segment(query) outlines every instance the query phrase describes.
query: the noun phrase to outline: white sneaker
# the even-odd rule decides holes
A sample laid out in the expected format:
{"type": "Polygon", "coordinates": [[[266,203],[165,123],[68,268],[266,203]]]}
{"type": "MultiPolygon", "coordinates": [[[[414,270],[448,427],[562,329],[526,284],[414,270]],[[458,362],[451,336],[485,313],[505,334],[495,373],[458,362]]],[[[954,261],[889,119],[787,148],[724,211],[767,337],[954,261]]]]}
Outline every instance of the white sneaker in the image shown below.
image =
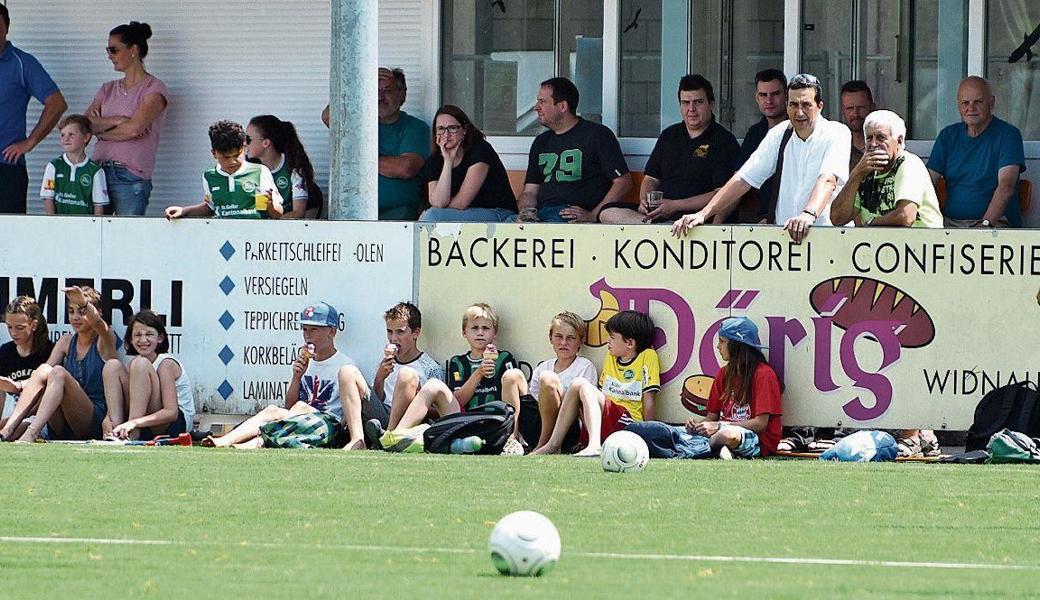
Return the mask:
{"type": "Polygon", "coordinates": [[[733,460],[733,456],[731,450],[726,446],[722,446],[719,450],[718,454],[718,458],[722,460],[733,460]]]}
{"type": "Polygon", "coordinates": [[[523,446],[516,438],[510,437],[506,442],[501,453],[502,455],[517,456],[521,456],[524,454],[524,450],[523,446]]]}

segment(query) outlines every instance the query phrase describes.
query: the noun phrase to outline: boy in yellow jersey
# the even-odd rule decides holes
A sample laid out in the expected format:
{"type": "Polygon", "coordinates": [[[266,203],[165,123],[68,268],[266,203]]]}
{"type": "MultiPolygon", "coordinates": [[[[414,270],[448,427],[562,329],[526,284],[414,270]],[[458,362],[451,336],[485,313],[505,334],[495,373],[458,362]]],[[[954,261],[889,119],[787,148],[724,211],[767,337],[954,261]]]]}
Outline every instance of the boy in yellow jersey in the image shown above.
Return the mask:
{"type": "Polygon", "coordinates": [[[281,218],[283,212],[282,199],[269,169],[263,165],[245,162],[242,158],[245,141],[245,132],[239,124],[229,121],[217,121],[209,129],[212,153],[217,162],[216,166],[204,172],[202,179],[203,191],[203,203],[189,206],[169,206],[165,212],[166,219],[172,219],[191,216],[250,219],[281,218]]]}
{"type": "Polygon", "coordinates": [[[657,353],[652,347],[655,326],[647,314],[634,311],[621,311],[609,319],[605,325],[608,335],[608,353],[599,377],[599,387],[584,378],[575,378],[565,394],[556,424],[548,442],[531,454],[547,454],[560,452],[566,433],[578,415],[580,409],[589,444],[575,456],[598,456],[601,452],[602,440],[614,432],[623,429],[629,423],[656,420],[655,400],[660,388],[660,367],[657,353]]]}

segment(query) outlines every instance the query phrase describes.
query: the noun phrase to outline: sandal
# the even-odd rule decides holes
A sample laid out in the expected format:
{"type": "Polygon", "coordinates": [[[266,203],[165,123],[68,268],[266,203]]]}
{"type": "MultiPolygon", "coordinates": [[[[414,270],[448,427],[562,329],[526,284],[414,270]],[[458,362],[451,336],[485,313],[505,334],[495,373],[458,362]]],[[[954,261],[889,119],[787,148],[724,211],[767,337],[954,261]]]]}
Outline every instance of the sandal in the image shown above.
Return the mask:
{"type": "Polygon", "coordinates": [[[921,442],[919,438],[913,437],[915,438],[902,438],[897,441],[897,456],[903,458],[919,457],[923,455],[922,452],[921,442]]]}

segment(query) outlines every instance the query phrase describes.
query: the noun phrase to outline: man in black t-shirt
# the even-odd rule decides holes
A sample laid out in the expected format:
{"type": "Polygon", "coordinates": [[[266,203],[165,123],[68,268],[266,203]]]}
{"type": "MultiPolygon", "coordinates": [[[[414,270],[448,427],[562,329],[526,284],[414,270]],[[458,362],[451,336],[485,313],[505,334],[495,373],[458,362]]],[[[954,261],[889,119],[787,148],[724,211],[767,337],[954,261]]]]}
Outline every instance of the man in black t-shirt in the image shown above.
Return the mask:
{"type": "Polygon", "coordinates": [[[603,206],[621,201],[631,188],[631,178],[617,139],[607,127],[582,119],[576,115],[579,97],[578,90],[570,80],[558,76],[542,83],[537,97],[536,106],[539,122],[550,130],[539,135],[532,143],[524,188],[518,200],[520,222],[596,222],[603,206]]]}
{"type": "MultiPolygon", "coordinates": [[[[787,99],[787,79],[784,73],[777,69],[764,69],[755,74],[755,100],[762,118],[748,129],[743,139],[736,168],[742,167],[762,142],[770,128],[789,119],[786,111],[787,99]]],[[[744,195],[738,208],[722,219],[716,219],[716,222],[734,223],[743,222],[754,223],[767,222],[771,215],[769,203],[773,195],[775,177],[771,177],[758,189],[753,189],[744,195]]]]}
{"type": "Polygon", "coordinates": [[[655,223],[672,223],[677,215],[699,210],[708,203],[716,191],[729,180],[735,170],[739,147],[736,138],[727,130],[716,122],[713,115],[714,97],[712,84],[700,74],[688,74],[680,80],[677,94],[682,121],[665,129],[659,137],[645,167],[645,175],[640,189],[638,210],[627,203],[612,204],[604,207],[600,215],[601,222],[614,224],[655,223]],[[663,196],[659,203],[649,204],[648,193],[660,191],[663,196]]]}

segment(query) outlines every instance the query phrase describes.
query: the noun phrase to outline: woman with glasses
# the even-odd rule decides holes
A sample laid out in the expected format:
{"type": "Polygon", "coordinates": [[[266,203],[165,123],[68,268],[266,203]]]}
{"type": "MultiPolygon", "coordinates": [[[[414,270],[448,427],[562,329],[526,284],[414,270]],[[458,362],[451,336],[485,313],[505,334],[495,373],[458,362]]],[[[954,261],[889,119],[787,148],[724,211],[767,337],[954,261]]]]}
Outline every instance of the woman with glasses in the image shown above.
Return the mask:
{"type": "Polygon", "coordinates": [[[516,200],[511,188],[506,171],[498,155],[486,140],[485,136],[458,106],[446,105],[437,110],[432,128],[433,138],[433,150],[420,173],[421,180],[427,182],[429,207],[420,217],[420,221],[502,222],[516,214],[516,200]]]}
{"type": "Polygon", "coordinates": [[[192,385],[179,360],[169,352],[169,343],[162,317],[149,310],[143,310],[132,316],[124,338],[127,355],[134,355],[127,368],[117,358],[106,361],[103,372],[104,393],[113,436],[123,439],[152,439],[158,435],[177,435],[192,430],[195,408],[192,385]]]}
{"type": "Polygon", "coordinates": [[[282,199],[283,213],[281,219],[301,219],[308,216],[316,217],[322,205],[322,196],[314,178],[314,169],[293,124],[288,121],[283,121],[272,115],[259,115],[250,120],[245,131],[245,150],[247,158],[250,162],[262,164],[270,170],[282,199]],[[314,214],[308,215],[309,210],[314,214]]]}
{"type": "Polygon", "coordinates": [[[143,61],[148,53],[148,40],[152,35],[150,25],[134,21],[118,26],[111,30],[106,50],[115,70],[124,73],[123,79],[110,81],[102,85],[85,113],[91,121],[92,133],[98,137],[92,159],[102,165],[105,172],[111,205],[116,215],[144,215],[152,188],[152,179],[156,154],[168,104],[168,92],[165,84],[145,70],[143,61]]]}

